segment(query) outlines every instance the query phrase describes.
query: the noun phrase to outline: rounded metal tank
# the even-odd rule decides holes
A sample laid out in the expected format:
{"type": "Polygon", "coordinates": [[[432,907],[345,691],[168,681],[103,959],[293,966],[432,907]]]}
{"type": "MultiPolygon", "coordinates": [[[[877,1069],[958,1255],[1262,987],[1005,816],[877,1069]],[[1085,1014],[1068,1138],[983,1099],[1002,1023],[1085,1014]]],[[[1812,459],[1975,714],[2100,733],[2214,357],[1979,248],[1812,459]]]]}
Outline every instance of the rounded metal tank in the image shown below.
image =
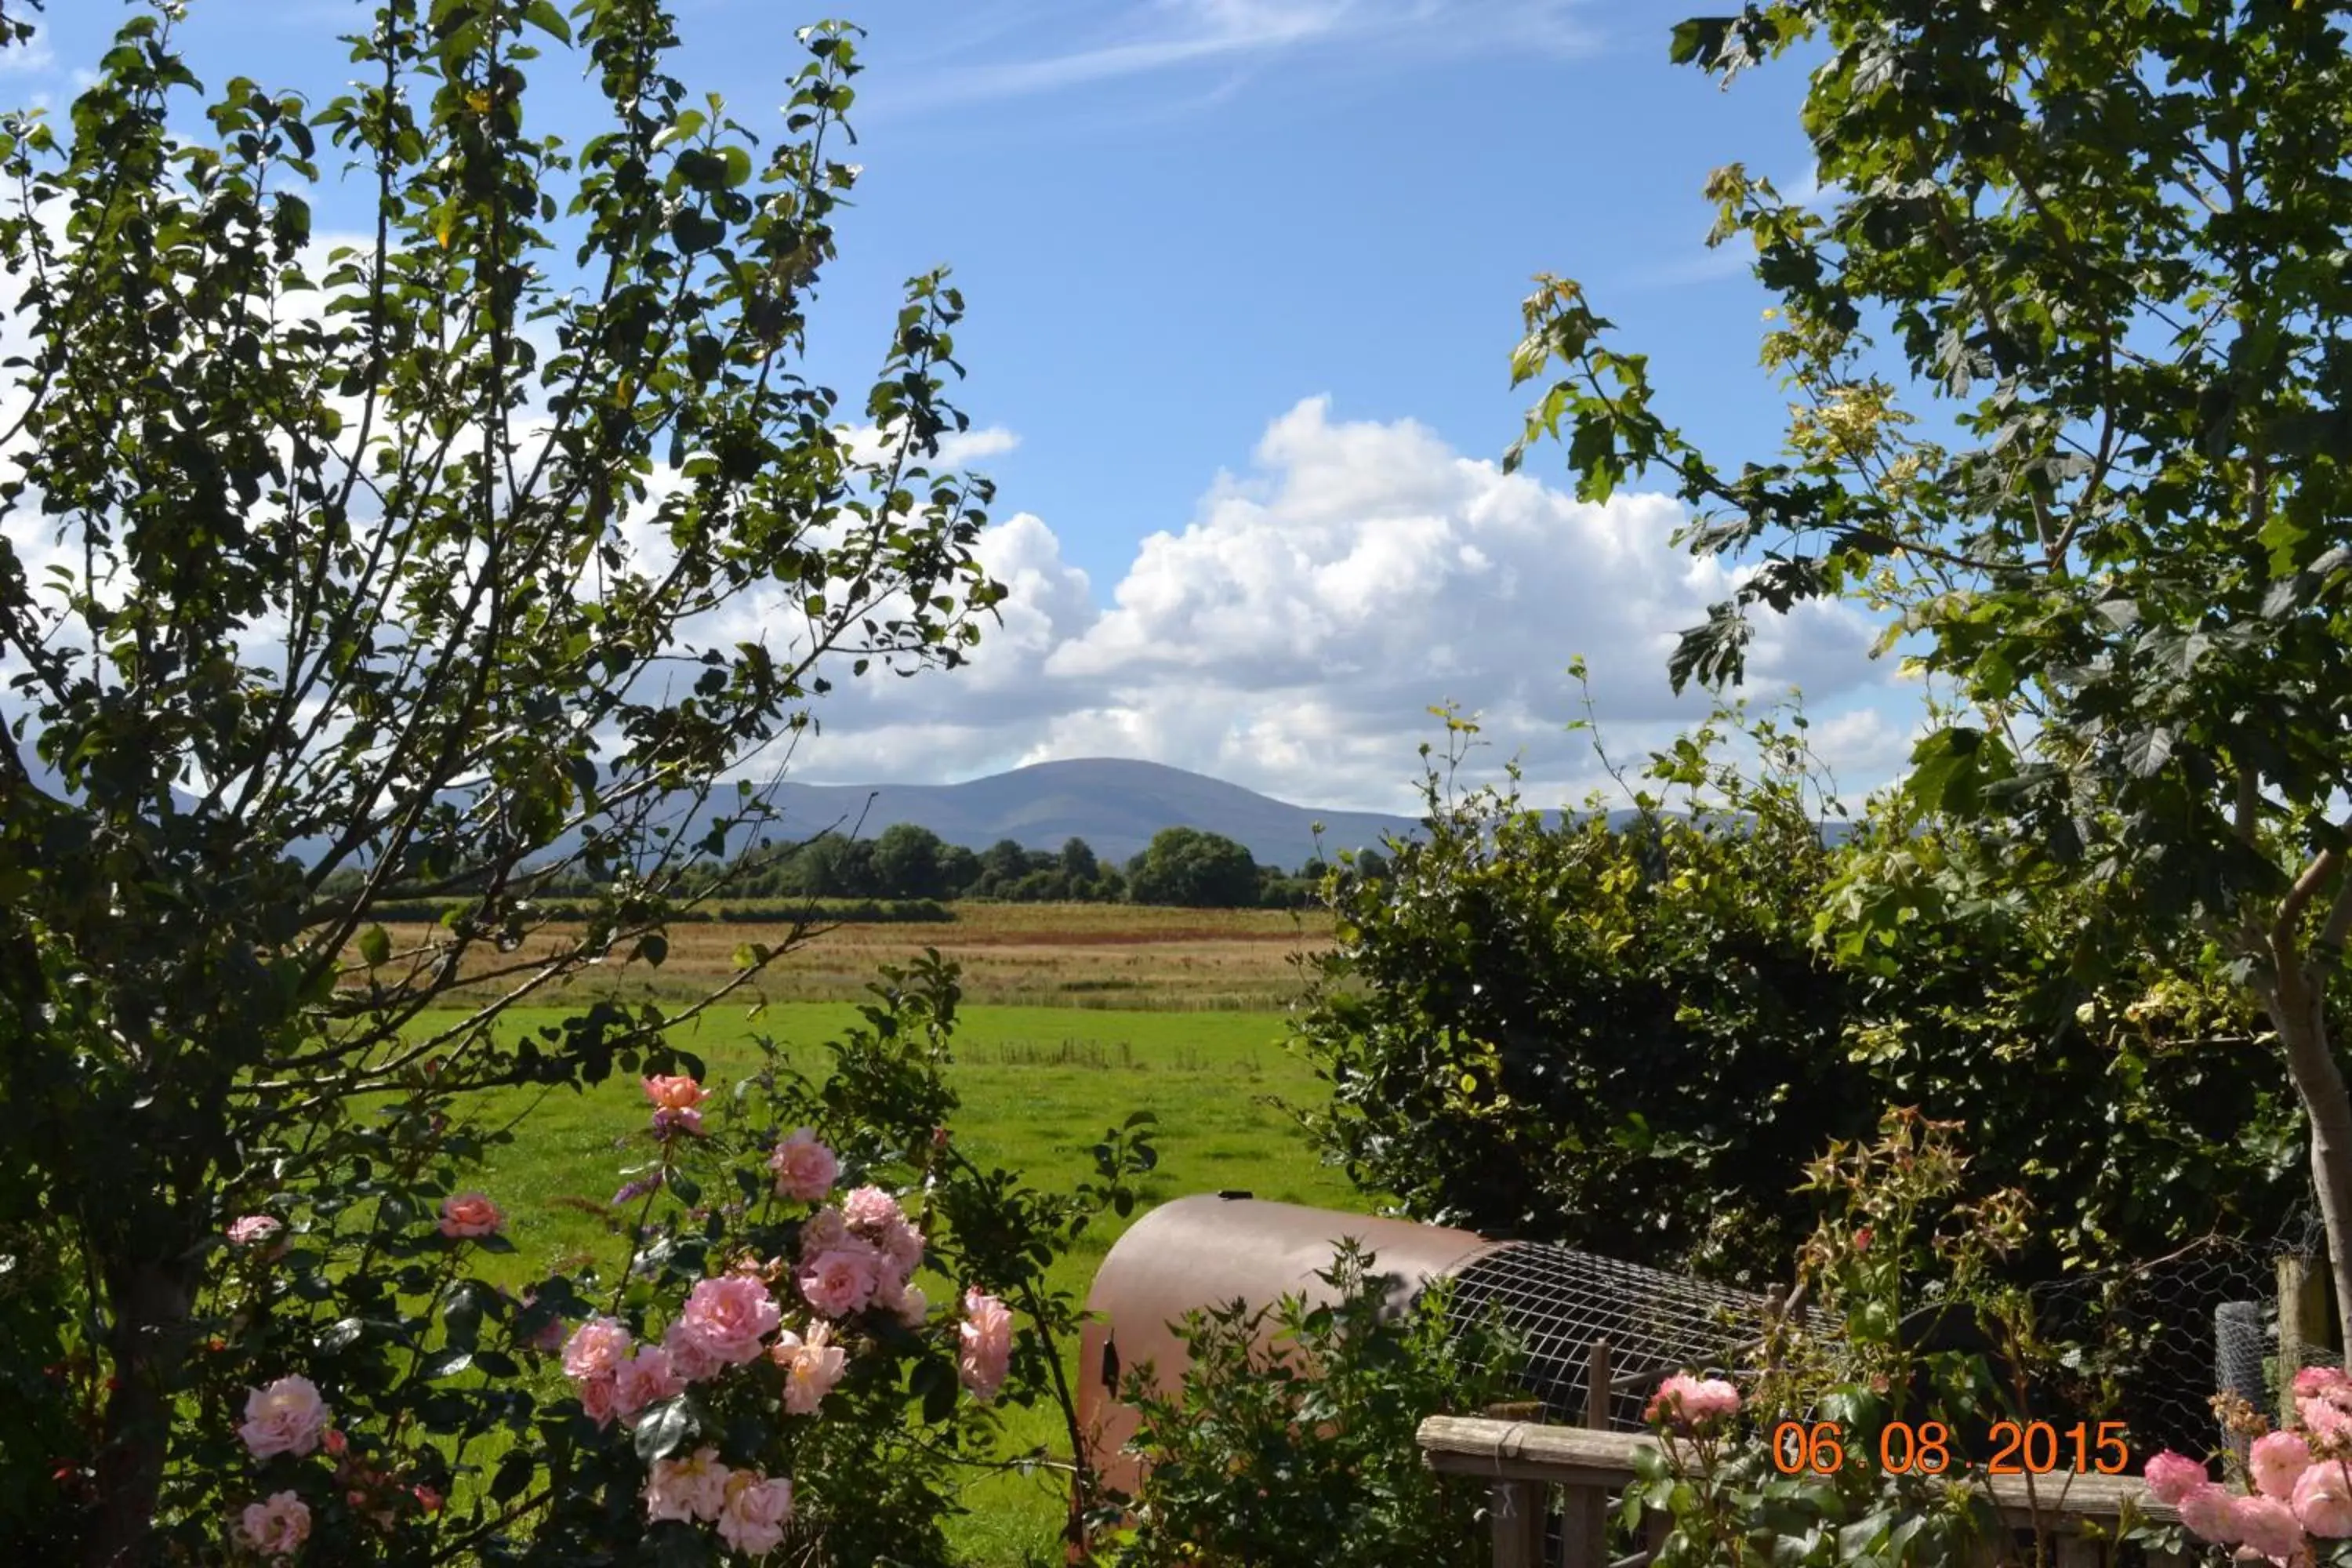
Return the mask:
{"type": "Polygon", "coordinates": [[[1113,1488],[1131,1493],[1137,1478],[1134,1462],[1120,1450],[1136,1427],[1136,1413],[1117,1396],[1127,1372],[1149,1363],[1161,1390],[1177,1385],[1186,1362],[1185,1346],[1170,1327],[1191,1310],[1242,1301],[1256,1309],[1292,1294],[1324,1301],[1331,1292],[1316,1276],[1329,1269],[1343,1240],[1352,1238],[1375,1256],[1375,1268],[1389,1280],[1391,1310],[1402,1312],[1430,1279],[1450,1276],[1496,1245],[1474,1232],[1255,1199],[1245,1194],[1205,1194],[1173,1200],[1147,1213],[1110,1248],[1095,1279],[1081,1334],[1077,1404],[1092,1470],[1113,1488]]]}

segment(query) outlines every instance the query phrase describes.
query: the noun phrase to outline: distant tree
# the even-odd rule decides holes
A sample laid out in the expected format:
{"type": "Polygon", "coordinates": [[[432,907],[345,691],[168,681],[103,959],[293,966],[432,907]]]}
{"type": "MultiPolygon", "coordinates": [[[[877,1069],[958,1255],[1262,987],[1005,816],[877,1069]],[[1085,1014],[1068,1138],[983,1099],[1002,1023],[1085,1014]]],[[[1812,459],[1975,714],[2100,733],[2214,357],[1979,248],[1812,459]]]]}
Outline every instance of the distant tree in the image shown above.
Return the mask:
{"type": "Polygon", "coordinates": [[[1140,904],[1202,908],[1255,908],[1259,899],[1259,872],[1247,848],[1228,837],[1187,826],[1164,828],[1128,867],[1129,900],[1140,904]]]}
{"type": "Polygon", "coordinates": [[[1071,895],[1067,877],[1057,868],[1051,869],[1034,869],[1026,872],[1009,887],[1003,896],[1024,902],[1049,902],[1065,900],[1071,895]]]}
{"type": "Polygon", "coordinates": [[[1097,879],[1100,872],[1100,863],[1095,852],[1083,837],[1072,837],[1063,845],[1059,857],[1059,868],[1069,886],[1075,889],[1097,879]]]}
{"type": "Polygon", "coordinates": [[[942,847],[939,858],[940,872],[945,897],[952,899],[968,895],[974,890],[982,875],[983,868],[978,856],[968,847],[961,845],[947,845],[942,847]]]}
{"type": "Polygon", "coordinates": [[[903,822],[887,828],[873,844],[872,859],[877,897],[899,899],[939,899],[949,895],[940,862],[944,843],[932,830],[903,822]]]}

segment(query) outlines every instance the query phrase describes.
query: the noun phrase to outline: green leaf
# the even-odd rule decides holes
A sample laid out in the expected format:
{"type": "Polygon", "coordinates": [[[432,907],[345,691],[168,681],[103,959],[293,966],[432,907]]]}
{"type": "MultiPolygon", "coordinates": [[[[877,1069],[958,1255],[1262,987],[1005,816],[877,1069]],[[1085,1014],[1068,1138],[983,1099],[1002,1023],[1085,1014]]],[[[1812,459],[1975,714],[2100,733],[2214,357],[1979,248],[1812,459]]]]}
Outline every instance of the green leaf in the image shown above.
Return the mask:
{"type": "Polygon", "coordinates": [[[641,1413],[634,1436],[634,1448],[640,1461],[648,1465],[676,1452],[696,1427],[686,1395],[681,1394],[651,1405],[641,1413]]]}
{"type": "Polygon", "coordinates": [[[372,967],[388,963],[391,953],[391,938],[386,929],[382,924],[373,924],[363,930],[357,941],[362,959],[372,967]]]}
{"type": "Polygon", "coordinates": [[[474,1355],[469,1350],[447,1350],[427,1358],[422,1366],[421,1375],[427,1381],[436,1381],[451,1376],[468,1369],[474,1364],[474,1355]]]}
{"type": "Polygon", "coordinates": [[[523,20],[549,34],[566,45],[573,43],[572,35],[568,21],[551,0],[530,0],[523,10],[523,20]]]}

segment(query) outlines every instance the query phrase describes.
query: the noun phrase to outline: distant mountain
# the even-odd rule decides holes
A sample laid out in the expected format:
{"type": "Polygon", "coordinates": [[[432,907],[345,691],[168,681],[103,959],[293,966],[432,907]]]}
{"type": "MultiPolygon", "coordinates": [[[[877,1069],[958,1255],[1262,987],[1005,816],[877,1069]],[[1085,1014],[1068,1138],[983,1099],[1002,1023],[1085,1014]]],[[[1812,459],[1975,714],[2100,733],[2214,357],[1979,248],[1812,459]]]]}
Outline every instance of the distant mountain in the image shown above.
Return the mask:
{"type": "MultiPolygon", "coordinates": [[[[898,822],[927,827],[946,841],[980,850],[1008,837],[1028,848],[1057,849],[1071,837],[1084,838],[1104,860],[1123,864],[1167,826],[1192,826],[1244,844],[1258,863],[1293,870],[1319,851],[1314,825],[1323,825],[1319,853],[1330,859],[1342,850],[1379,848],[1386,837],[1418,837],[1420,819],[1394,814],[1316,808],[1290,804],[1221,780],[1165,764],[1129,759],[1097,758],[1043,763],[956,784],[813,785],[782,781],[770,798],[782,816],[764,829],[777,842],[803,838],[831,828],[871,838],[898,822]]],[[[732,805],[731,790],[720,789],[691,820],[702,826],[732,805]]],[[[26,749],[23,754],[41,786],[56,790],[59,782],[26,749]]],[[[326,842],[307,840],[289,847],[305,863],[324,852],[326,842]]],[[[682,795],[657,816],[676,826],[690,798],[682,795]]],[[[1823,823],[1824,838],[1834,845],[1849,835],[1849,824],[1823,823]]],[[[534,860],[569,852],[578,841],[569,835],[534,860]]],[[[730,855],[745,847],[748,835],[740,827],[728,836],[730,855]]],[[[1621,826],[1638,814],[1620,809],[1608,814],[1612,826],[1621,826]]],[[[1548,811],[1547,819],[1557,824],[1564,814],[1548,811]]]]}
{"type": "Polygon", "coordinates": [[[1049,762],[951,785],[887,784],[824,786],[783,783],[772,798],[782,811],[784,830],[796,838],[834,826],[869,837],[899,822],[928,828],[945,840],[978,850],[1007,838],[1032,848],[1056,849],[1071,837],[1083,838],[1102,858],[1121,863],[1145,848],[1158,831],[1185,826],[1224,836],[1246,847],[1257,862],[1294,869],[1318,851],[1313,825],[1324,825],[1320,853],[1379,847],[1385,836],[1412,837],[1422,826],[1416,818],[1380,813],[1318,809],[1286,803],[1212,777],[1150,762],[1101,758],[1049,762]]]}

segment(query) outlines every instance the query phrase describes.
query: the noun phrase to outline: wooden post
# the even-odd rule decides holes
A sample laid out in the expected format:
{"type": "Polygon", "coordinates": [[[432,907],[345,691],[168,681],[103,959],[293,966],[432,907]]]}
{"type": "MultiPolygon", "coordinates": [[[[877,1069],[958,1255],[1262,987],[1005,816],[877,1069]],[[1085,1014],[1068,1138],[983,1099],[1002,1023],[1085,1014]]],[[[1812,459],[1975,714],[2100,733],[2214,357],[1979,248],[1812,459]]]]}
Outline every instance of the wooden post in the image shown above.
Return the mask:
{"type": "MultiPolygon", "coordinates": [[[[1548,1488],[1542,1482],[1522,1479],[1498,1480],[1490,1487],[1489,1508],[1492,1529],[1494,1568],[1544,1568],[1545,1520],[1548,1488]]],[[[1547,1409],[1540,1400],[1505,1402],[1486,1406],[1482,1415],[1494,1420],[1541,1423],[1547,1409]]]]}
{"type": "MultiPolygon", "coordinates": [[[[1563,1489],[1562,1530],[1564,1557],[1567,1568],[1605,1568],[1609,1494],[1603,1487],[1587,1486],[1563,1489]]],[[[1612,1352],[1607,1339],[1596,1339],[1589,1344],[1585,1426],[1592,1431],[1608,1429],[1612,1393],[1612,1352]]]]}
{"type": "Polygon", "coordinates": [[[2289,1388],[2296,1373],[2305,1365],[2305,1346],[2326,1343],[2323,1280],[2307,1269],[2304,1258],[2284,1255],[2275,1260],[2277,1295],[2279,1405],[2273,1414],[2281,1414],[2290,1407],[2289,1388]]]}

